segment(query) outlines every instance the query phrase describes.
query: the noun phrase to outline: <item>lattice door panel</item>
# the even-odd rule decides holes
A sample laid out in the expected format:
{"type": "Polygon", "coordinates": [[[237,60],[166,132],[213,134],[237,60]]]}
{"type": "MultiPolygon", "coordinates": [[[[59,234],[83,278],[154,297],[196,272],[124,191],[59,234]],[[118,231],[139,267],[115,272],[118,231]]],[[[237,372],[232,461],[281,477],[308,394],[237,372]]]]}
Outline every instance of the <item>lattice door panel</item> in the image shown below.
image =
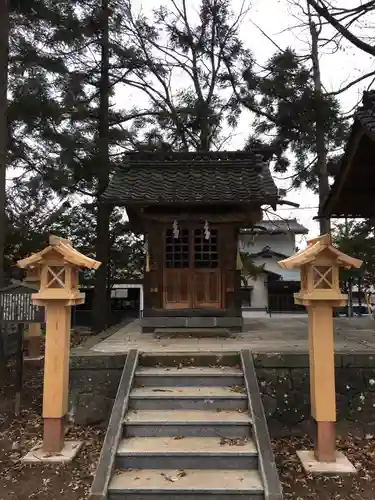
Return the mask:
{"type": "Polygon", "coordinates": [[[205,229],[194,229],[194,267],[198,269],[210,269],[219,267],[218,235],[218,231],[214,229],[210,231],[208,239],[206,238],[205,229]]]}
{"type": "Polygon", "coordinates": [[[177,237],[176,237],[171,228],[166,231],[165,254],[165,264],[167,269],[175,269],[188,268],[190,259],[189,231],[185,229],[180,230],[177,237]]]}

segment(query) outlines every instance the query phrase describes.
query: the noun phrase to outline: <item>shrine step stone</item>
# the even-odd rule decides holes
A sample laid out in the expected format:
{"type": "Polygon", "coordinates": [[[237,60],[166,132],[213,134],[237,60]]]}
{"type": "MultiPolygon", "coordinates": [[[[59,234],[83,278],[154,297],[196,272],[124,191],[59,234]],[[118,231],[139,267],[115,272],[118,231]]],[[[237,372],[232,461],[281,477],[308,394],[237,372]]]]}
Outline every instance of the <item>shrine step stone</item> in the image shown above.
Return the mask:
{"type": "Polygon", "coordinates": [[[233,332],[226,328],[222,328],[218,327],[214,328],[190,328],[156,328],[154,332],[154,336],[161,339],[170,338],[180,338],[184,339],[189,338],[228,338],[233,336],[233,332]]]}
{"type": "Polygon", "coordinates": [[[214,363],[207,355],[194,354],[189,359],[186,354],[176,354],[166,356],[142,357],[134,373],[133,383],[128,396],[128,408],[124,416],[122,433],[114,458],[114,471],[108,486],[107,496],[108,500],[220,500],[263,500],[267,498],[281,500],[283,496],[265,496],[269,490],[268,477],[264,472],[268,465],[260,466],[259,438],[253,424],[252,407],[249,385],[242,368],[242,360],[238,354],[221,359],[219,355],[214,363]]]}
{"type": "Polygon", "coordinates": [[[220,387],[244,386],[244,379],[242,370],[236,367],[228,366],[184,366],[180,364],[179,365],[170,367],[141,367],[136,371],[135,384],[136,387],[168,387],[172,386],[177,387],[209,387],[213,386],[220,387]]]}

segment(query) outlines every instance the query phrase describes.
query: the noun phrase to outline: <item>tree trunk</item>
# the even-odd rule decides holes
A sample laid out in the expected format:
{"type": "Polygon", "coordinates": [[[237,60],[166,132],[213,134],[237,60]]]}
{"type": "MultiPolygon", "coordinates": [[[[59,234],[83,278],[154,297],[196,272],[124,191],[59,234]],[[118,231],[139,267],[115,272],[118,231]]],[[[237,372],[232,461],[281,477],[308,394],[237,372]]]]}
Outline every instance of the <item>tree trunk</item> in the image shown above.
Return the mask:
{"type": "Polygon", "coordinates": [[[103,264],[96,270],[93,303],[93,328],[95,332],[99,332],[106,328],[108,324],[108,315],[109,309],[107,291],[107,269],[109,258],[110,245],[109,236],[109,226],[111,210],[109,206],[100,203],[100,196],[108,185],[109,177],[109,36],[108,17],[109,13],[108,0],[102,0],[101,23],[102,27],[101,48],[101,71],[99,87],[99,98],[98,151],[97,165],[98,169],[98,181],[97,204],[98,202],[96,237],[96,259],[103,264]]]}
{"type": "MultiPolygon", "coordinates": [[[[347,316],[349,317],[353,317],[353,297],[352,290],[353,286],[353,281],[352,277],[349,277],[347,281],[348,304],[347,311],[347,316]]],[[[349,226],[348,219],[346,216],[345,221],[345,237],[348,241],[349,237],[349,226]]]]}
{"type": "Polygon", "coordinates": [[[4,260],[6,237],[6,215],[5,211],[6,205],[6,170],[7,160],[8,138],[7,113],[7,98],[8,76],[8,61],[9,39],[9,5],[8,0],[1,0],[0,3],[0,288],[4,286],[5,282],[5,273],[4,260]]]}
{"type": "Polygon", "coordinates": [[[358,304],[360,308],[362,305],[362,279],[360,276],[358,279],[358,304]]]}
{"type": "MultiPolygon", "coordinates": [[[[324,121],[321,110],[322,106],[322,96],[323,98],[319,59],[318,38],[318,34],[315,23],[313,21],[311,15],[309,15],[309,25],[312,43],[311,54],[316,104],[316,140],[317,160],[319,176],[319,207],[322,207],[329,193],[329,179],[327,165],[327,157],[325,144],[324,121]]],[[[330,219],[320,219],[320,234],[330,233],[330,219]]]]}

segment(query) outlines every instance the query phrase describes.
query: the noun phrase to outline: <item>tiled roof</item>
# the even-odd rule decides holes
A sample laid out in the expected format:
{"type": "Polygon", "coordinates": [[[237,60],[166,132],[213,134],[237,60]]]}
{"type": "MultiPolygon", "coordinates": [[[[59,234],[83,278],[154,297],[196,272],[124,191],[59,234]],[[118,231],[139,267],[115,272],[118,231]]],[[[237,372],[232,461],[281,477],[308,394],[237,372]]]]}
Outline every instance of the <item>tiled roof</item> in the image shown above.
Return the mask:
{"type": "Polygon", "coordinates": [[[364,128],[369,132],[375,132],[375,91],[368,91],[363,93],[362,101],[362,105],[355,111],[354,119],[359,121],[364,128]]]}
{"type": "Polygon", "coordinates": [[[268,162],[260,152],[251,152],[187,153],[175,153],[163,155],[152,153],[134,153],[127,155],[124,163],[117,170],[107,189],[102,196],[102,201],[122,205],[137,203],[188,203],[203,202],[210,203],[231,202],[236,203],[251,202],[275,205],[278,199],[278,191],[270,173],[268,162]]]}
{"type": "Polygon", "coordinates": [[[272,220],[268,219],[257,223],[256,227],[242,230],[240,231],[244,234],[253,233],[266,233],[275,234],[286,233],[291,232],[295,234],[308,234],[308,229],[299,223],[298,223],[296,219],[276,219],[272,220]]]}

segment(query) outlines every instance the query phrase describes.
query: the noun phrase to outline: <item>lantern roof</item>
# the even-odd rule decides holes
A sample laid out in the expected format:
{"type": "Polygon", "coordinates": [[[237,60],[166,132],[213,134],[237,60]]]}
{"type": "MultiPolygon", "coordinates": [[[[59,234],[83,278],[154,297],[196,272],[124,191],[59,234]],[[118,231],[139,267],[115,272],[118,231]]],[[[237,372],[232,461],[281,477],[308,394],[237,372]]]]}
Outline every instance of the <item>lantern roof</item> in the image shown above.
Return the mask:
{"type": "Polygon", "coordinates": [[[353,257],[347,255],[336,248],[332,244],[332,240],[330,234],[326,234],[310,240],[309,239],[307,248],[306,248],[287,258],[278,262],[279,265],[283,268],[290,269],[299,268],[306,264],[313,262],[317,257],[317,256],[323,252],[327,255],[327,253],[332,255],[332,263],[336,263],[339,267],[350,268],[358,268],[362,265],[362,261],[353,257]]]}
{"type": "Polygon", "coordinates": [[[49,246],[42,250],[26,258],[22,259],[17,262],[17,266],[21,268],[31,268],[40,265],[51,251],[56,252],[61,255],[65,262],[72,264],[78,267],[92,269],[97,269],[100,267],[101,263],[86,256],[74,249],[70,241],[51,234],[49,240],[49,246]]]}

